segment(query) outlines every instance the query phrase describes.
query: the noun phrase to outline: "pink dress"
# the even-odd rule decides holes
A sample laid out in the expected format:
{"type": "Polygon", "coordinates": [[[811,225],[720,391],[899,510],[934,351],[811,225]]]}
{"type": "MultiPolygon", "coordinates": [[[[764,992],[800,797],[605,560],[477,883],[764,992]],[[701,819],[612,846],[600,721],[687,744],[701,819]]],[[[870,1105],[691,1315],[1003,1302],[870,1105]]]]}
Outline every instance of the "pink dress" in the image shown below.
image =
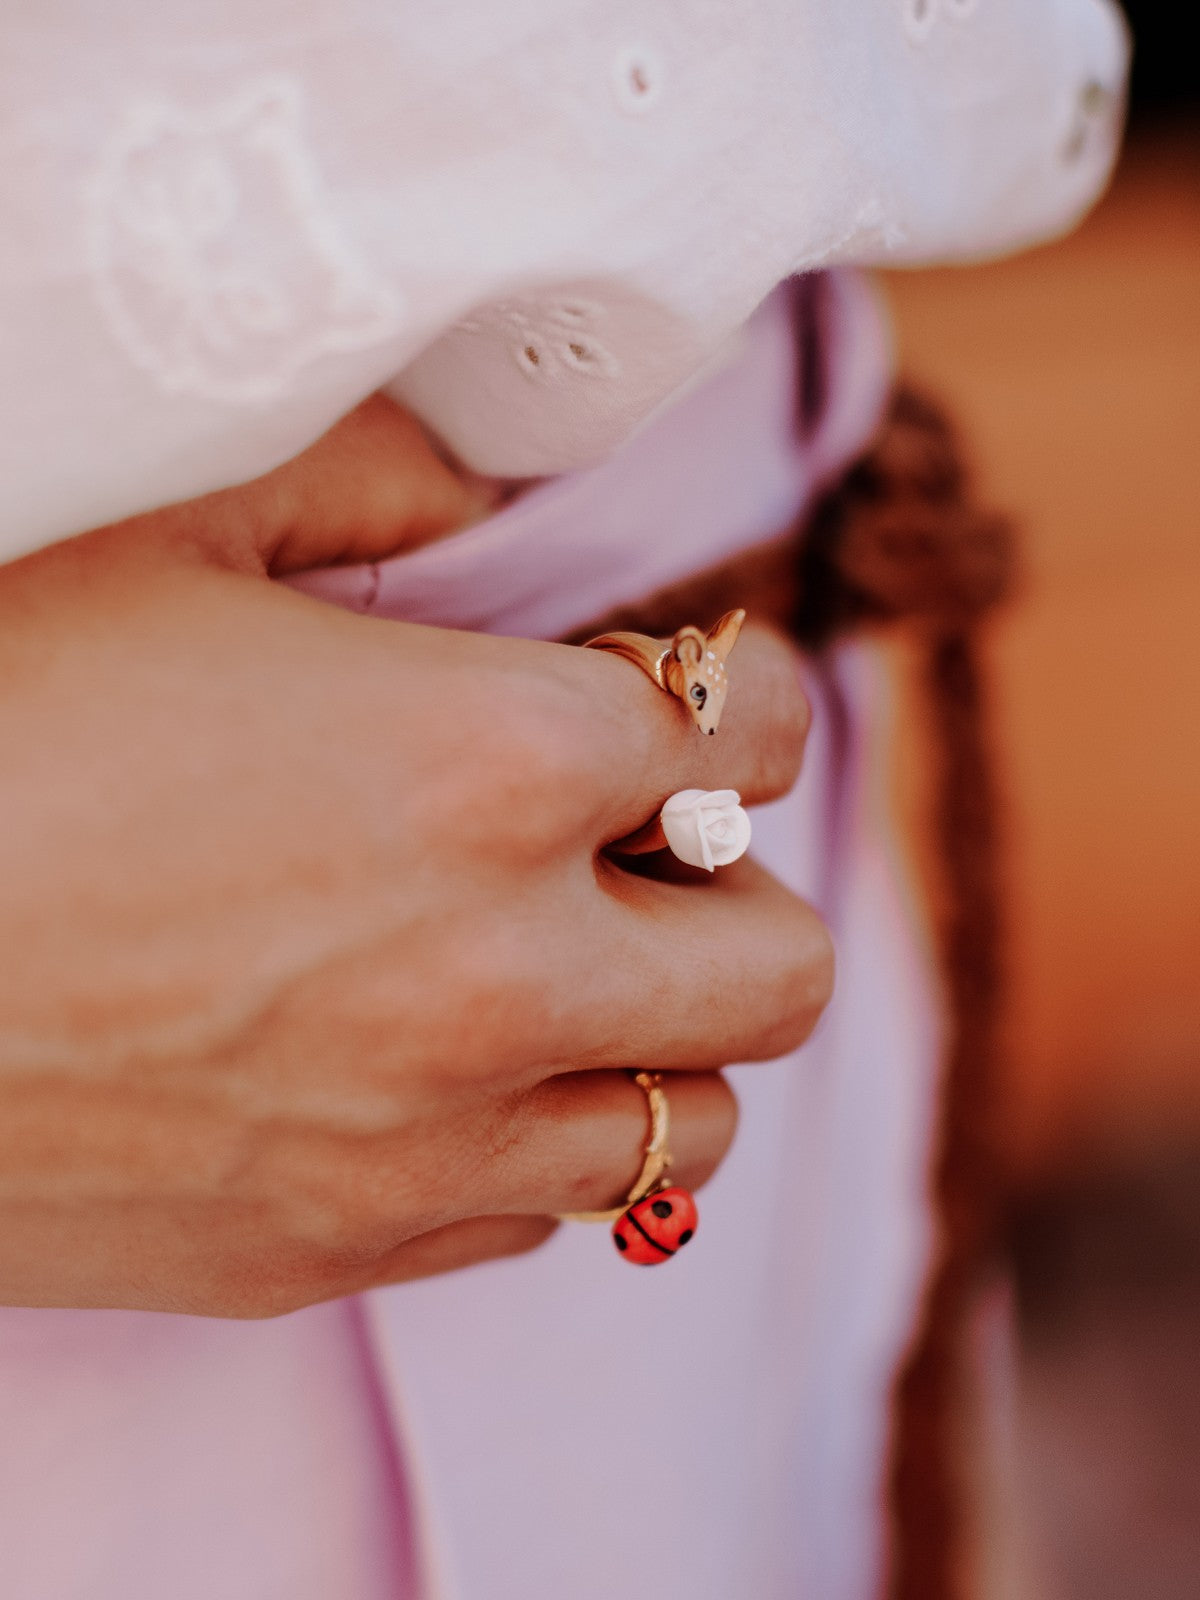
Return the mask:
{"type": "MultiPolygon", "coordinates": [[[[870,738],[879,684],[869,654],[852,647],[807,670],[815,727],[798,791],[755,815],[755,853],[825,913],[839,948],[838,992],[814,1039],[792,1059],[733,1071],[743,1117],[733,1153],[702,1199],[703,1227],[695,1245],[665,1274],[635,1274],[618,1262],[601,1230],[565,1226],[540,1253],[257,1324],[233,1324],[147,1313],[0,1311],[0,1597],[9,1600],[595,1600],[645,1592],[673,1600],[863,1600],[875,1591],[882,1553],[882,1482],[891,1377],[911,1325],[929,1240],[923,1189],[935,1060],[933,1016],[887,836],[870,738]]],[[[782,530],[871,433],[887,383],[888,357],[875,304],[862,279],[843,273],[829,279],[826,406],[805,442],[795,429],[796,358],[785,290],[750,321],[734,357],[606,465],[545,483],[476,529],[381,566],[309,575],[296,586],[372,614],[548,638],[782,530]]]]}
{"type": "MultiPolygon", "coordinates": [[[[400,6],[393,0],[218,0],[190,9],[128,0],[7,7],[0,64],[0,307],[7,404],[0,429],[0,561],[109,521],[251,478],[298,453],[371,392],[388,385],[466,465],[505,477],[557,474],[480,527],[382,566],[311,576],[298,586],[364,613],[549,638],[784,530],[871,434],[888,380],[886,339],[856,265],[972,258],[1047,236],[1092,202],[1114,155],[1128,43],[1112,0],[659,0],[475,0],[400,6]],[[790,274],[830,270],[825,405],[802,439],[786,292],[756,305],[790,274]]],[[[733,1071],[743,1119],[733,1154],[704,1196],[698,1240],[665,1274],[630,1273],[598,1230],[567,1226],[538,1254],[256,1325],[116,1312],[0,1311],[0,1600],[866,1600],[878,1586],[889,1385],[912,1321],[929,1242],[924,1194],[937,1032],[886,827],[872,752],[880,676],[858,646],[808,668],[815,727],[799,789],[754,819],[757,855],[826,914],[839,948],[838,991],[813,1040],[792,1060],[733,1071]]]]}

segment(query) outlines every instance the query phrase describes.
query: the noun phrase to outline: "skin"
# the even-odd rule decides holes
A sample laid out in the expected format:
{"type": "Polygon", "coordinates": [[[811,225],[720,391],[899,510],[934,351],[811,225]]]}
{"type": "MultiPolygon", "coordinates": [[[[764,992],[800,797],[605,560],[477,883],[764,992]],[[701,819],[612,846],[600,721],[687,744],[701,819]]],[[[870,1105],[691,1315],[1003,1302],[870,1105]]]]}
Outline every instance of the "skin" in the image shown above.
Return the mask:
{"type": "Polygon", "coordinates": [[[255,1317],[533,1247],[553,1231],[555,1213],[617,1204],[638,1167],[647,1124],[643,1095],[619,1068],[669,1070],[676,1182],[700,1185],[727,1151],[737,1114],[720,1065],[780,1055],[806,1038],[832,989],[832,947],[817,915],[749,859],[708,878],[662,856],[624,855],[620,848],[681,787],[737,787],[750,804],[783,795],[798,776],[808,719],[788,642],[749,624],[738,646],[729,707],[718,739],[700,739],[686,713],[625,663],[594,651],[362,619],[272,584],[271,575],[327,562],[375,558],[446,533],[487,512],[498,491],[450,470],[403,411],[376,398],[293,463],[250,485],[95,531],[0,570],[0,1133],[0,1302],[144,1308],[255,1317]]]}

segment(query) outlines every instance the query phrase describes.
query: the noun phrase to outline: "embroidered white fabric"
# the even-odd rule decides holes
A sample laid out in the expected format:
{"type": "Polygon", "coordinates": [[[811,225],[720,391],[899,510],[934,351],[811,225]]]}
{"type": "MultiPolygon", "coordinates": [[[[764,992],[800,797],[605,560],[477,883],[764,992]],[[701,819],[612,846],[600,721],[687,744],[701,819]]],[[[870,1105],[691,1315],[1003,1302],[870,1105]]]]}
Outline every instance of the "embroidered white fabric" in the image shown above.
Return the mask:
{"type": "Polygon", "coordinates": [[[384,0],[223,0],[183,10],[142,0],[21,0],[5,14],[0,72],[0,342],[6,379],[0,446],[0,558],[92,525],[258,474],[301,449],[368,392],[388,384],[474,469],[506,476],[542,475],[595,463],[715,362],[755,305],[787,274],[836,262],[927,261],[1008,249],[1066,226],[1095,195],[1112,162],[1128,49],[1111,0],[656,0],[471,0],[403,7],[384,0]]]}

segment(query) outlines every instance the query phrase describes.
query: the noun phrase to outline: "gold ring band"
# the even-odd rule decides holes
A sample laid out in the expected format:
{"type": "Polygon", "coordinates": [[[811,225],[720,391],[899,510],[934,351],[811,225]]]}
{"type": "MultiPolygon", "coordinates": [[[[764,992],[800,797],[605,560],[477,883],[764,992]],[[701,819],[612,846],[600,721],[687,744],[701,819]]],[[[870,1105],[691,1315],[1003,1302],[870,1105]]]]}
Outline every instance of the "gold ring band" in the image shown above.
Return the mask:
{"type": "Polygon", "coordinates": [[[708,631],[690,625],[679,629],[672,638],[659,639],[633,632],[609,632],[586,641],[585,646],[618,655],[643,671],[659,688],[683,702],[700,732],[714,735],[721,717],[728,684],[725,662],[738,637],[747,613],[740,607],[727,613],[708,631]]]}
{"type": "Polygon", "coordinates": [[[581,1222],[611,1222],[622,1216],[629,1208],[661,1186],[665,1173],[672,1163],[668,1145],[670,1121],[668,1101],[661,1072],[636,1071],[630,1075],[645,1094],[650,1117],[650,1127],[641,1169],[625,1200],[615,1208],[599,1211],[561,1214],[561,1220],[581,1222]]]}

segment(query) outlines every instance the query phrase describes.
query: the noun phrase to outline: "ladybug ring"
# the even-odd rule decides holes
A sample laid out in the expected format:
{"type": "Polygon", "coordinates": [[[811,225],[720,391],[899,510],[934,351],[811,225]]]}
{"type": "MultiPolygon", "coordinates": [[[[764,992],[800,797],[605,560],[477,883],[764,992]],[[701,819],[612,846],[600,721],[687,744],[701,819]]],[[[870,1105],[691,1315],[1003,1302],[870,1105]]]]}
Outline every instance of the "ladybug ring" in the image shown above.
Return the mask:
{"type": "Polygon", "coordinates": [[[614,1224],[612,1236],[616,1247],[626,1260],[638,1265],[654,1265],[668,1260],[693,1238],[699,1220],[694,1197],[683,1187],[673,1186],[656,1190],[631,1206],[614,1224]]]}
{"type": "Polygon", "coordinates": [[[669,1131],[669,1107],[662,1074],[640,1071],[630,1075],[645,1094],[650,1118],[649,1136],[645,1146],[642,1167],[623,1205],[614,1210],[567,1214],[563,1220],[613,1223],[614,1245],[625,1259],[638,1265],[654,1265],[668,1260],[693,1238],[698,1218],[696,1204],[688,1190],[667,1184],[665,1175],[671,1163],[668,1145],[669,1131]]]}

